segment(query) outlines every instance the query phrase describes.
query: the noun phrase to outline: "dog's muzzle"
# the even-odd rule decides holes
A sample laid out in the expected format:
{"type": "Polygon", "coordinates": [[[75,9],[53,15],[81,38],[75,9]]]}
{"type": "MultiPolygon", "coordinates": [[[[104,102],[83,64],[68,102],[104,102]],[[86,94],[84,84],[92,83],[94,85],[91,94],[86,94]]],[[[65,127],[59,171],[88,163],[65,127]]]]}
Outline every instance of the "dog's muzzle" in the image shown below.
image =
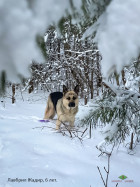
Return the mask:
{"type": "Polygon", "coordinates": [[[69,103],[69,107],[75,107],[75,103],[74,102],[70,102],[72,103],[69,103]]]}

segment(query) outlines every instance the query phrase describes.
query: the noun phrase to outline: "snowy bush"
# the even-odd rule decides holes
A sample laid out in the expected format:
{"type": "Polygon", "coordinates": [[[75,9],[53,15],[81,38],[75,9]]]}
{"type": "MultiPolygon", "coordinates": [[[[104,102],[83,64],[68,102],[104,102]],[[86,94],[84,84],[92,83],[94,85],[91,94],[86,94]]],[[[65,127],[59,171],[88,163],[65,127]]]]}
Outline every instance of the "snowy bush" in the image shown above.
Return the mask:
{"type": "Polygon", "coordinates": [[[108,83],[103,83],[108,87],[105,91],[101,97],[97,99],[97,105],[96,109],[91,112],[83,121],[84,123],[88,124],[92,124],[96,127],[98,126],[99,122],[103,124],[104,125],[103,132],[104,136],[107,141],[112,142],[119,143],[124,141],[129,134],[130,136],[130,132],[134,132],[137,138],[140,134],[140,94],[135,92],[118,87],[116,87],[108,83]]]}
{"type": "Polygon", "coordinates": [[[30,83],[32,82],[35,89],[41,88],[45,91],[57,91],[62,89],[62,85],[65,84],[71,89],[77,84],[79,84],[81,92],[81,97],[85,97],[84,96],[92,98],[98,94],[102,79],[101,72],[100,62],[101,60],[101,56],[96,46],[91,37],[81,41],[82,33],[77,24],[72,24],[70,18],[63,18],[63,23],[61,23],[63,28],[61,37],[55,26],[50,26],[45,35],[45,43],[42,37],[38,37],[38,43],[44,56],[47,61],[43,64],[38,64],[37,62],[33,62],[31,67],[32,77],[27,82],[30,88],[30,83]]]}

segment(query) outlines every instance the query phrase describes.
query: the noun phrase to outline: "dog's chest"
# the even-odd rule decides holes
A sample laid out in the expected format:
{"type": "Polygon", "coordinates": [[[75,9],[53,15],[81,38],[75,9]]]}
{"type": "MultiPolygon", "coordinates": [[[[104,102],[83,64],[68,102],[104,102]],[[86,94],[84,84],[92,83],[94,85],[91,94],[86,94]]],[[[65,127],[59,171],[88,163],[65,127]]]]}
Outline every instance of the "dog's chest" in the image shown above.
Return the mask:
{"type": "Polygon", "coordinates": [[[74,121],[75,117],[75,115],[65,114],[62,114],[58,115],[58,119],[59,117],[63,122],[67,122],[74,121]]]}

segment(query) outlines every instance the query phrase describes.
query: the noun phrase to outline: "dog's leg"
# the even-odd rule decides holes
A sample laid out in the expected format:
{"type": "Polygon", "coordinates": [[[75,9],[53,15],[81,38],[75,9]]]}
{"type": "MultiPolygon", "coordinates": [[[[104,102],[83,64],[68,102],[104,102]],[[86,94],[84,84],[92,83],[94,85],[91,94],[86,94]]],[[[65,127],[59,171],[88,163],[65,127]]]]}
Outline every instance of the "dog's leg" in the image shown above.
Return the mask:
{"type": "Polygon", "coordinates": [[[74,126],[74,121],[71,121],[69,124],[72,129],[74,126]]]}
{"type": "Polygon", "coordinates": [[[56,130],[59,130],[61,125],[61,121],[58,119],[57,118],[56,125],[56,130]]]}
{"type": "Polygon", "coordinates": [[[55,112],[53,108],[48,110],[47,111],[47,107],[45,111],[44,119],[53,119],[54,115],[55,117],[55,112]]]}
{"type": "Polygon", "coordinates": [[[48,103],[45,110],[44,119],[48,119],[49,116],[48,115],[49,110],[48,103]]]}
{"type": "Polygon", "coordinates": [[[53,119],[53,118],[55,114],[55,110],[52,102],[50,98],[50,96],[49,96],[47,104],[45,111],[44,119],[53,119]]]}

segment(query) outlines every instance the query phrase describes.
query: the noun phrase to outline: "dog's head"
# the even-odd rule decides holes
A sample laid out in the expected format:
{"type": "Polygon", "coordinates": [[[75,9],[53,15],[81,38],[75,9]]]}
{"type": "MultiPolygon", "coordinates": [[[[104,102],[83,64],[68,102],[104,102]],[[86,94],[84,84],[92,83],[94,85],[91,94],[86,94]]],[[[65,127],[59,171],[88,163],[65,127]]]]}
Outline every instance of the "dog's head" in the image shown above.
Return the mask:
{"type": "Polygon", "coordinates": [[[73,89],[75,90],[68,91],[68,89],[64,84],[63,87],[63,105],[68,109],[73,109],[78,106],[79,101],[78,96],[79,90],[79,86],[78,85],[73,89]]]}

